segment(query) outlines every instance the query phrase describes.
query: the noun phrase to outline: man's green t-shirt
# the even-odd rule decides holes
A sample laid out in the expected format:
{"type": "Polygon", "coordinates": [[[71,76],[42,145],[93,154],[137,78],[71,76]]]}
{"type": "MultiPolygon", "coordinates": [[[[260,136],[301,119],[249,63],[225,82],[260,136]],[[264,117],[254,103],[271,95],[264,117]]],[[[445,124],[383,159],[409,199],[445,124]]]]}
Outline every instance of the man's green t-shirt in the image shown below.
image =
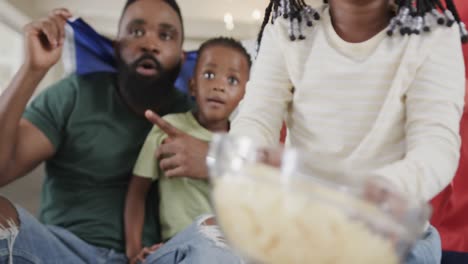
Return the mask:
{"type": "MultiPolygon", "coordinates": [[[[162,237],[164,241],[169,239],[190,225],[198,216],[212,212],[209,196],[210,192],[210,187],[208,181],[188,178],[187,177],[167,178],[160,168],[158,163],[154,158],[155,151],[168,136],[158,127],[154,126],[148,136],[138,157],[138,159],[132,173],[138,176],[155,180],[159,179],[159,196],[160,198],[159,211],[162,237]]],[[[172,114],[164,117],[165,120],[175,127],[198,139],[205,141],[211,141],[212,136],[212,132],[201,126],[190,111],[186,113],[172,114]]]]}
{"type": "MultiPolygon", "coordinates": [[[[46,135],[57,151],[54,156],[46,162],[46,178],[43,186],[39,219],[43,224],[60,226],[70,231],[85,241],[95,246],[114,249],[121,252],[125,250],[123,213],[126,193],[133,167],[146,137],[152,126],[143,116],[135,115],[121,99],[116,89],[117,75],[112,73],[95,73],[83,76],[72,75],[54,85],[35,98],[26,110],[23,117],[31,122],[46,135]]],[[[143,237],[144,245],[151,245],[160,241],[157,206],[157,199],[147,199],[146,217],[143,237]]],[[[171,88],[167,99],[170,103],[160,114],[184,112],[190,109],[190,99],[171,88]]],[[[152,188],[151,196],[157,197],[156,188],[152,188]]]]}

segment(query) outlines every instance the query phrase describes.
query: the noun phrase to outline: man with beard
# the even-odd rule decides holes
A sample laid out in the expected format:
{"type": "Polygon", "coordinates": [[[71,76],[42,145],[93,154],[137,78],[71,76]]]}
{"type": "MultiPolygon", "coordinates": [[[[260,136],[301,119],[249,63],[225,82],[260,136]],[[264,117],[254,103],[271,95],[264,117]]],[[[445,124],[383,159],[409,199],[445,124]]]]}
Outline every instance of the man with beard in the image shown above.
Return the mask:
{"type": "MultiPolygon", "coordinates": [[[[28,24],[25,28],[25,61],[0,99],[0,187],[25,175],[40,163],[45,161],[47,175],[42,192],[39,221],[23,209],[0,197],[0,263],[5,263],[9,260],[26,263],[127,263],[124,251],[123,212],[124,200],[131,171],[145,138],[153,125],[144,118],[144,110],[151,109],[161,115],[169,113],[186,112],[191,107],[188,98],[178,93],[173,85],[183,60],[183,33],[181,13],[175,0],[135,0],[127,2],[120,21],[115,50],[117,56],[118,74],[98,73],[82,76],[72,75],[54,85],[41,94],[26,108],[27,103],[38,84],[53,65],[60,59],[64,40],[64,26],[71,13],[64,9],[56,9],[48,17],[28,24]]],[[[144,245],[150,246],[160,241],[157,222],[155,199],[148,199],[147,209],[148,213],[143,235],[144,245]]]]}

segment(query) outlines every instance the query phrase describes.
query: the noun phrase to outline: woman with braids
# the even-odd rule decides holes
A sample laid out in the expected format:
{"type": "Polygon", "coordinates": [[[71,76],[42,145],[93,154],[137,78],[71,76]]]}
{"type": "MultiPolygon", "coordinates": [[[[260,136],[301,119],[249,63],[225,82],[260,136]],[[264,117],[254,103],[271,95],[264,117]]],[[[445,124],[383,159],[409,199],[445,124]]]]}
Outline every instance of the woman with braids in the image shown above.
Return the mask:
{"type": "MultiPolygon", "coordinates": [[[[373,177],[388,181],[389,185],[417,199],[428,201],[443,189],[453,178],[458,163],[460,147],[459,126],[463,105],[465,79],[461,43],[468,41],[468,35],[452,0],[331,0],[314,10],[310,5],[314,0],[271,0],[258,38],[259,50],[239,113],[231,126],[230,134],[248,136],[265,145],[278,143],[281,124],[285,115],[290,145],[304,148],[315,154],[310,160],[315,169],[333,177],[348,175],[358,178],[373,177]]],[[[206,177],[206,167],[202,166],[207,144],[196,140],[168,125],[155,115],[146,116],[165,131],[172,132],[171,140],[158,149],[157,154],[168,166],[167,170],[176,170],[191,177],[206,177]]],[[[440,263],[441,253],[440,237],[436,229],[428,225],[424,235],[408,254],[405,264],[422,263],[432,264],[440,263]]]]}
{"type": "MultiPolygon", "coordinates": [[[[331,0],[315,10],[303,0],[272,0],[267,8],[263,25],[258,39],[259,51],[239,114],[232,124],[230,133],[250,137],[266,145],[277,143],[282,120],[286,113],[290,145],[305,148],[328,162],[310,161],[316,169],[332,176],[349,175],[356,177],[380,177],[399,190],[417,199],[430,200],[450,182],[457,167],[460,147],[459,124],[463,108],[465,78],[461,42],[468,42],[468,35],[452,0],[403,0],[399,1],[379,0],[331,0]]],[[[440,237],[434,228],[428,226],[425,236],[417,243],[405,263],[440,263],[441,254],[440,237]]]]}

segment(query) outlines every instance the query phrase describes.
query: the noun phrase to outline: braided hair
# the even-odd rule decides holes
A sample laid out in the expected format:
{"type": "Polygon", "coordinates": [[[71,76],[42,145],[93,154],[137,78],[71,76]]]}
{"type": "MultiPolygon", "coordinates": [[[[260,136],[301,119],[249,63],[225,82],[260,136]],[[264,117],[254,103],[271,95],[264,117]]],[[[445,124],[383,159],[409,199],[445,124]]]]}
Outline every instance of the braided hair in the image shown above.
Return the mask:
{"type": "MultiPolygon", "coordinates": [[[[397,8],[395,16],[390,21],[387,31],[387,36],[393,36],[397,31],[402,35],[420,34],[424,32],[430,32],[432,27],[438,25],[451,27],[453,24],[457,24],[459,28],[462,42],[467,44],[468,40],[468,33],[465,25],[461,20],[453,0],[394,0],[397,8]]],[[[257,51],[259,48],[265,26],[269,21],[273,24],[278,17],[289,20],[289,27],[288,32],[291,41],[306,39],[303,33],[304,26],[313,27],[313,20],[319,20],[320,16],[318,12],[310,6],[306,4],[304,0],[271,0],[265,11],[265,15],[257,40],[257,51]]],[[[324,4],[329,2],[324,0],[324,4]]]]}
{"type": "Polygon", "coordinates": [[[321,19],[319,13],[313,8],[306,4],[304,0],[271,0],[265,11],[264,19],[261,27],[260,32],[257,38],[257,50],[259,47],[263,34],[264,29],[266,25],[269,21],[273,24],[277,18],[282,17],[289,20],[289,37],[292,42],[298,39],[301,40],[305,39],[305,35],[303,33],[303,29],[304,25],[311,27],[313,26],[313,21],[321,19]]]}

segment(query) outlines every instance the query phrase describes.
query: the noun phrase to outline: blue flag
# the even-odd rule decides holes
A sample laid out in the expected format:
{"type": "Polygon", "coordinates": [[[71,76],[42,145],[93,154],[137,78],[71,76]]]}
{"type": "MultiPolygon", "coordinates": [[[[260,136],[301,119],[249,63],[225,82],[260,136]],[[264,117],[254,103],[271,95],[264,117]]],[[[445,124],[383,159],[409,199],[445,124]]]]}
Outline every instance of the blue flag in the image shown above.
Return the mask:
{"type": "MultiPolygon", "coordinates": [[[[66,32],[66,38],[63,59],[66,73],[76,72],[78,74],[86,74],[94,72],[116,72],[116,60],[112,41],[96,32],[93,28],[80,18],[68,21],[66,32]]],[[[189,94],[188,83],[193,74],[197,57],[197,51],[186,52],[186,59],[181,69],[181,72],[175,84],[176,88],[185,93],[189,94]]]]}

